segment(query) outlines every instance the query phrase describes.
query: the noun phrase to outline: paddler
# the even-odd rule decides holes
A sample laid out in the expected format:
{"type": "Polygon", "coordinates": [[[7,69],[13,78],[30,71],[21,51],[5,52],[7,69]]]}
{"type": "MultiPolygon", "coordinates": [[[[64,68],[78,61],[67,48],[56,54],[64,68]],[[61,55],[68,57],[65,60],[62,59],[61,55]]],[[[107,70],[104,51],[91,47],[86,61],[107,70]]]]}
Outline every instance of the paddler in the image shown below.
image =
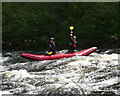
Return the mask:
{"type": "Polygon", "coordinates": [[[68,52],[71,53],[75,52],[76,46],[77,48],[77,43],[76,36],[75,36],[73,31],[72,31],[74,28],[74,26],[70,26],[70,31],[71,29],[70,36],[70,47],[68,52]]]}
{"type": "Polygon", "coordinates": [[[55,52],[56,47],[55,42],[53,37],[50,38],[49,51],[48,50],[47,55],[52,55],[56,54],[56,50],[55,52]]]}

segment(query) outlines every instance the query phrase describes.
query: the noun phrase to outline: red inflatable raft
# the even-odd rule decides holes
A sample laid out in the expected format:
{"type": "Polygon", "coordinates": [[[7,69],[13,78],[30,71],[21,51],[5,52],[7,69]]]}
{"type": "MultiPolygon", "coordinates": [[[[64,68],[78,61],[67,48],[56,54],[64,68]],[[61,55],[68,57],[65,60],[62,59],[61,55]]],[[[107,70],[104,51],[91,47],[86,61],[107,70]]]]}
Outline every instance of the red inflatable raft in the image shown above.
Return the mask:
{"type": "Polygon", "coordinates": [[[77,56],[84,56],[88,55],[98,49],[96,48],[98,47],[92,47],[78,52],[70,53],[61,53],[53,55],[48,56],[44,55],[37,55],[25,53],[22,53],[21,56],[28,59],[39,60],[51,60],[63,58],[77,56]]]}

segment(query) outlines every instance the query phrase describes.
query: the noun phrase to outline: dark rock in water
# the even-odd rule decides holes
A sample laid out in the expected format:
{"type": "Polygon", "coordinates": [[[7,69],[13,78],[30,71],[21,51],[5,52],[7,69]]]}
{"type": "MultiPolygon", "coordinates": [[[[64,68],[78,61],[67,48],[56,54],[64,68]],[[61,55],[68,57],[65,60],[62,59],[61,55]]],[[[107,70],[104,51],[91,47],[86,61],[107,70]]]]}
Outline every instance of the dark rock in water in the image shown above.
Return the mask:
{"type": "Polygon", "coordinates": [[[6,53],[5,52],[4,57],[13,57],[11,53],[6,53]]]}

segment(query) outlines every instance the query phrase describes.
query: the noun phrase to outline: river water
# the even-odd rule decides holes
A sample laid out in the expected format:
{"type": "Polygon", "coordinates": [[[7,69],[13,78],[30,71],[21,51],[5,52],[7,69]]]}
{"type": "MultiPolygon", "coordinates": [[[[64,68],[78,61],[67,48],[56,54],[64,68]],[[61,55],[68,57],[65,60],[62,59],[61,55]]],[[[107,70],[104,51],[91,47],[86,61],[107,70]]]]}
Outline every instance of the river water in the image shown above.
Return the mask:
{"type": "MultiPolygon", "coordinates": [[[[32,96],[42,96],[40,95],[48,96],[52,96],[56,94],[58,94],[56,96],[63,94],[66,96],[72,96],[76,94],[82,94],[82,96],[89,96],[93,95],[98,96],[102,94],[107,94],[110,96],[120,95],[120,81],[119,76],[120,70],[119,55],[119,51],[116,52],[110,49],[107,50],[97,50],[96,52],[92,53],[88,56],[77,56],[68,58],[64,58],[56,60],[35,61],[30,61],[25,59],[20,56],[20,53],[24,52],[41,54],[41,52],[37,53],[38,52],[26,51],[2,51],[4,52],[0,54],[0,74],[2,81],[1,83],[0,81],[0,89],[2,89],[2,91],[0,91],[0,95],[3,94],[9,94],[11,96],[15,95],[16,96],[23,96],[26,94],[28,94],[32,96]]],[[[58,51],[58,53],[64,52],[67,50],[61,50],[63,51],[58,51]]]]}

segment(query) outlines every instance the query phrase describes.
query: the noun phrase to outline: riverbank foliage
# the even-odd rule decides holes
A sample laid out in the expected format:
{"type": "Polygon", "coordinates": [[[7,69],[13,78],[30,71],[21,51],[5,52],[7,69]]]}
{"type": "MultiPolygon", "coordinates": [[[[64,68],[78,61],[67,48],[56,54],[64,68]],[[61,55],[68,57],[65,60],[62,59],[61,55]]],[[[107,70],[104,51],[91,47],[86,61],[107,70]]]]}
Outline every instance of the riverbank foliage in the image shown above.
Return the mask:
{"type": "Polygon", "coordinates": [[[120,33],[118,28],[119,14],[120,14],[119,9],[119,3],[97,2],[96,3],[90,2],[68,2],[64,3],[52,2],[15,2],[17,3],[9,2],[5,2],[3,3],[2,4],[2,25],[3,49],[19,49],[24,48],[24,49],[28,48],[36,49],[47,48],[47,45],[50,37],[54,37],[58,48],[67,48],[67,47],[69,43],[69,35],[70,31],[69,26],[72,25],[75,27],[73,31],[77,37],[78,43],[78,48],[85,48],[93,46],[96,46],[100,48],[115,48],[120,47],[120,33]]]}

